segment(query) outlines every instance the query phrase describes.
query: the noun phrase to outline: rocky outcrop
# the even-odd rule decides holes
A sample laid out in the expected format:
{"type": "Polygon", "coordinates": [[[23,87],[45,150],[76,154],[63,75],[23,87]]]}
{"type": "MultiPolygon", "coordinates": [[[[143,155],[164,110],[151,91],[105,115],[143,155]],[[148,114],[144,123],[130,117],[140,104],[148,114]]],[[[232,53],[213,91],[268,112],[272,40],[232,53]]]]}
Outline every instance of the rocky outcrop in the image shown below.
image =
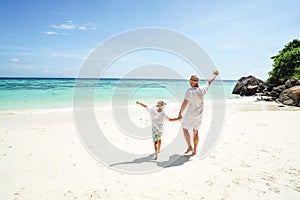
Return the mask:
{"type": "Polygon", "coordinates": [[[286,105],[292,106],[296,106],[300,107],[300,86],[295,86],[290,88],[289,88],[283,91],[280,95],[278,101],[286,105]]]}
{"type": "Polygon", "coordinates": [[[263,84],[264,82],[262,80],[258,79],[253,76],[250,75],[250,76],[240,78],[234,88],[232,92],[234,94],[238,94],[244,96],[250,96],[255,94],[256,93],[264,90],[264,86],[263,84]]]}
{"type": "Polygon", "coordinates": [[[285,85],[274,85],[268,84],[259,79],[258,79],[253,76],[246,76],[248,77],[243,77],[238,80],[232,92],[234,94],[238,94],[242,96],[249,96],[258,95],[261,97],[257,99],[259,100],[263,100],[268,101],[277,100],[282,103],[286,105],[293,106],[299,106],[300,108],[300,80],[293,78],[287,81],[286,81],[285,85]]]}

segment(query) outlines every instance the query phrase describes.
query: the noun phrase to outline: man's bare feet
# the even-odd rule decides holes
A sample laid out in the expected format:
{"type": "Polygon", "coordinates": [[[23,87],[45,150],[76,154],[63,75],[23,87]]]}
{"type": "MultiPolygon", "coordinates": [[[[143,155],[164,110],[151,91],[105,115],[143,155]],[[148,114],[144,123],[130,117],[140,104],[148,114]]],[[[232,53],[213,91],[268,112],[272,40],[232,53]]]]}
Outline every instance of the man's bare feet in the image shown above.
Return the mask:
{"type": "Polygon", "coordinates": [[[190,145],[184,154],[187,154],[191,151],[193,151],[193,149],[190,145]]]}

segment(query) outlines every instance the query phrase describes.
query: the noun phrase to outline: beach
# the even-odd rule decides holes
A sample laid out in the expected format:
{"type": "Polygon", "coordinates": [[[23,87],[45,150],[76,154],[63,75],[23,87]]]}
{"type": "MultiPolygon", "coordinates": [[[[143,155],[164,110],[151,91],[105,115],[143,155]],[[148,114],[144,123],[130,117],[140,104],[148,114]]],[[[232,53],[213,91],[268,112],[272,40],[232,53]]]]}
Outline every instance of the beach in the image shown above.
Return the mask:
{"type": "Polygon", "coordinates": [[[121,0],[107,1],[12,1],[1,1],[0,62],[0,200],[300,200],[300,41],[299,37],[300,1],[212,1],[125,1],[121,0]],[[186,131],[183,127],[189,128],[191,146],[186,131]]]}
{"type": "MultiPolygon", "coordinates": [[[[74,119],[72,108],[35,110],[6,110],[0,112],[0,199],[28,200],[39,199],[140,199],[272,199],[300,199],[300,137],[299,108],[283,106],[273,102],[254,102],[255,98],[244,98],[226,101],[225,116],[221,137],[213,151],[202,160],[196,155],[187,157],[183,162],[165,167],[156,172],[140,174],[130,174],[114,170],[104,165],[88,152],[81,140],[74,119]]],[[[111,118],[111,109],[95,110],[99,123],[105,132],[109,132],[109,140],[130,152],[153,153],[153,144],[151,139],[134,144],[129,141],[124,142],[111,118]]],[[[130,116],[133,122],[141,126],[149,124],[148,116],[137,106],[131,106],[130,111],[130,116]]],[[[171,133],[180,128],[180,122],[168,122],[162,140],[162,153],[173,137],[171,133]]],[[[168,105],[168,114],[175,117],[178,112],[179,104],[168,105]]],[[[204,119],[200,133],[200,144],[203,138],[201,134],[206,131],[209,122],[204,119]]],[[[204,118],[210,114],[209,105],[205,107],[204,118]]]]}

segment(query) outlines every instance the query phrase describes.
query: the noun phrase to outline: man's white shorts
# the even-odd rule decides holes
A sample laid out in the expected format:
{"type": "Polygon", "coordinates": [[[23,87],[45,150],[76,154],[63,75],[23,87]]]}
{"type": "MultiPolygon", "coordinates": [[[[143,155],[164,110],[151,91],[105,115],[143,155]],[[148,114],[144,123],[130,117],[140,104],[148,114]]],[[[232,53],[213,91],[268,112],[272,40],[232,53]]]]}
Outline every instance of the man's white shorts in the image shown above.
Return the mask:
{"type": "Polygon", "coordinates": [[[184,118],[183,116],[182,124],[182,128],[189,129],[199,130],[201,125],[202,120],[202,116],[195,118],[193,118],[186,116],[184,118]]]}

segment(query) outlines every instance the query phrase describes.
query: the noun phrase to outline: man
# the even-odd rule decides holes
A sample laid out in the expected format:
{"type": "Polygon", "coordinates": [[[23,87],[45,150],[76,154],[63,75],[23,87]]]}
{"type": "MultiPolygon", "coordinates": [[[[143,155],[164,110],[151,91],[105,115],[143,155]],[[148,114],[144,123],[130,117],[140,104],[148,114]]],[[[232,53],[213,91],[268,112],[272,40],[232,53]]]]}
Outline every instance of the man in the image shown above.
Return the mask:
{"type": "Polygon", "coordinates": [[[212,78],[208,80],[206,84],[203,86],[199,87],[198,82],[199,84],[199,79],[197,75],[192,75],[190,79],[190,84],[191,88],[189,88],[186,92],[183,103],[182,103],[178,116],[179,118],[186,108],[187,106],[187,111],[182,121],[182,126],[185,139],[188,147],[185,153],[187,155],[190,151],[194,154],[196,154],[198,142],[199,140],[198,131],[200,127],[202,121],[203,105],[204,96],[206,93],[208,89],[211,84],[219,74],[219,73],[216,69],[213,73],[213,74],[212,78]],[[194,148],[192,148],[190,138],[189,129],[193,129],[193,138],[194,148]]]}

